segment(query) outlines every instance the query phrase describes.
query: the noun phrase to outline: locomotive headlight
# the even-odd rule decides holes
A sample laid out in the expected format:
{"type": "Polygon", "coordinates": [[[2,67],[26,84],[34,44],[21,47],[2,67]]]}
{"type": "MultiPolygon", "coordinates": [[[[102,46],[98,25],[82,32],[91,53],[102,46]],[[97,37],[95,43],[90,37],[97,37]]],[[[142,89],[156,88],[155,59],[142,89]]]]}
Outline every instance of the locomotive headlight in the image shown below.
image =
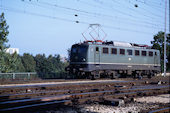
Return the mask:
{"type": "Polygon", "coordinates": [[[80,71],[83,71],[83,68],[79,68],[80,71]]]}
{"type": "Polygon", "coordinates": [[[84,59],[83,57],[83,61],[86,61],[85,57],[84,59]]]}

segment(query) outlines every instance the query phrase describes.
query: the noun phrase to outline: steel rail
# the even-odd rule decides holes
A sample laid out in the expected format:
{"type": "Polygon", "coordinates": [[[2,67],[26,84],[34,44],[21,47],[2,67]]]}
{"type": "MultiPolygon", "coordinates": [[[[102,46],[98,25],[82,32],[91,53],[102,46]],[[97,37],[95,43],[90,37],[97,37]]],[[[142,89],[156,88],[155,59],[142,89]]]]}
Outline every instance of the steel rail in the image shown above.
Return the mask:
{"type": "Polygon", "coordinates": [[[26,105],[22,107],[22,106],[10,108],[1,109],[0,111],[4,111],[18,109],[28,107],[32,107],[36,106],[45,105],[49,103],[50,104],[61,103],[65,100],[69,100],[69,101],[78,99],[79,100],[84,99],[88,99],[90,95],[90,98],[96,98],[100,96],[118,96],[123,95],[138,94],[139,92],[142,93],[150,92],[154,92],[154,89],[161,89],[159,90],[167,88],[168,92],[169,90],[170,85],[165,85],[163,86],[159,86],[144,88],[139,88],[139,89],[137,88],[131,89],[127,92],[125,92],[115,93],[115,90],[98,91],[92,92],[81,93],[69,94],[55,96],[45,97],[29,99],[20,100],[8,101],[4,102],[0,102],[0,106],[5,105],[20,103],[24,103],[29,102],[35,103],[31,105],[26,105]],[[144,91],[139,91],[139,90],[143,90],[144,91]],[[129,91],[133,91],[134,92],[129,92],[129,91]]]}
{"type": "MultiPolygon", "coordinates": [[[[3,112],[8,111],[20,109],[31,107],[33,107],[45,105],[55,104],[68,103],[72,103],[73,102],[72,99],[66,99],[68,100],[64,99],[66,100],[60,100],[49,102],[40,103],[36,104],[38,103],[35,104],[27,105],[16,107],[1,109],[0,108],[0,112],[5,111],[3,112]]],[[[116,94],[112,95],[114,94],[106,95],[107,97],[112,96],[112,97],[115,96],[120,96],[125,95],[136,94],[139,92],[125,92],[127,93],[122,93],[116,94]]],[[[98,98],[96,96],[94,97],[90,97],[77,99],[76,103],[77,102],[81,101],[79,102],[83,101],[81,100],[85,101],[89,100],[93,101],[93,98],[98,98]]],[[[154,91],[143,91],[139,93],[153,92],[154,91]]],[[[99,95],[98,97],[100,97],[99,95]]]]}

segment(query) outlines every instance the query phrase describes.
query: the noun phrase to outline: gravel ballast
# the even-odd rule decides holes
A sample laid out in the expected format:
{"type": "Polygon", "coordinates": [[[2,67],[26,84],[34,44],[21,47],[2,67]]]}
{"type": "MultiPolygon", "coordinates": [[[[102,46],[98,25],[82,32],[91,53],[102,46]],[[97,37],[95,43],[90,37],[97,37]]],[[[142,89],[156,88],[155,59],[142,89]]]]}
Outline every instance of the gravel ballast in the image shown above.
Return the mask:
{"type": "Polygon", "coordinates": [[[60,108],[56,110],[43,111],[46,113],[137,113],[145,111],[151,111],[149,110],[160,108],[162,104],[169,104],[170,102],[169,100],[170,94],[164,94],[162,95],[155,96],[151,96],[136,98],[135,97],[134,102],[128,103],[122,106],[117,107],[117,106],[108,105],[98,104],[91,104],[79,105],[75,107],[68,107],[60,108]]]}

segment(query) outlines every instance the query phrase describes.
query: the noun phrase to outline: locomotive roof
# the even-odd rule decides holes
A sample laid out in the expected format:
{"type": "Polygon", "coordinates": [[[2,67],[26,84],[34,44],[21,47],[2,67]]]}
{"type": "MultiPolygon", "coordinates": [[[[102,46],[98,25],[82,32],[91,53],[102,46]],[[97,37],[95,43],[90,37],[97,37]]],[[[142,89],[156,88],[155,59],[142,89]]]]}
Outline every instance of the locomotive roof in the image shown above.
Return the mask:
{"type": "MultiPolygon", "coordinates": [[[[82,45],[86,46],[91,45],[102,45],[100,46],[104,45],[102,46],[107,46],[122,47],[132,48],[143,49],[151,49],[151,46],[146,45],[142,44],[138,44],[125,42],[111,41],[104,41],[106,42],[98,41],[85,41],[82,43],[78,43],[73,45],[82,45]]],[[[151,50],[155,50],[157,49],[153,49],[151,50]]]]}

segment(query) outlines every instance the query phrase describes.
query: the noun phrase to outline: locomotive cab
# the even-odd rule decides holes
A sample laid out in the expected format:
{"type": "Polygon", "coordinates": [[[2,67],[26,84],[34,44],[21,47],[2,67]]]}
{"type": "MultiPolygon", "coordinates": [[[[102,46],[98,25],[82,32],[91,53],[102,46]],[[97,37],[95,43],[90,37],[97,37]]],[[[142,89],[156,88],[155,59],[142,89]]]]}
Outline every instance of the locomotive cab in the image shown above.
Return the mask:
{"type": "Polygon", "coordinates": [[[88,67],[87,64],[88,57],[87,59],[88,55],[88,49],[89,45],[87,44],[74,44],[71,49],[70,58],[70,64],[67,68],[66,66],[66,71],[72,74],[78,75],[81,76],[79,75],[84,75],[86,70],[89,70],[86,68],[88,67]]]}
{"type": "Polygon", "coordinates": [[[82,45],[76,44],[72,46],[71,50],[70,59],[70,63],[75,63],[86,62],[87,58],[87,54],[88,46],[86,45],[82,45]]]}

